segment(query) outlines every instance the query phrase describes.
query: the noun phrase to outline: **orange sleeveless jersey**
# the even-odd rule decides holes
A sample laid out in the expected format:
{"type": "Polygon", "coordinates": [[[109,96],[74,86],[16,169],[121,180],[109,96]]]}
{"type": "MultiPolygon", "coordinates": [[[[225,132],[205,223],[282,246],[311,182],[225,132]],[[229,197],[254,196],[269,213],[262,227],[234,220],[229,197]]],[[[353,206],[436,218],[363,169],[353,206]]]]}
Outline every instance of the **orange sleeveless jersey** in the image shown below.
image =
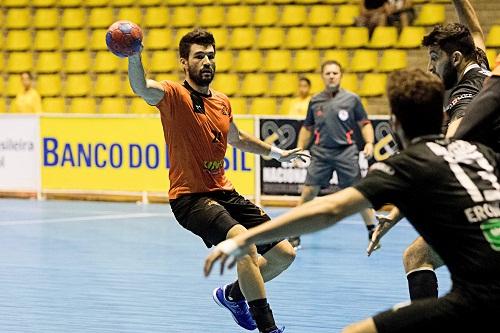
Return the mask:
{"type": "Polygon", "coordinates": [[[170,166],[169,178],[170,182],[169,199],[175,199],[184,194],[207,192],[218,190],[232,190],[233,186],[224,174],[224,158],[227,147],[227,137],[232,116],[232,110],[227,96],[211,89],[211,96],[205,96],[193,90],[189,87],[172,81],[161,81],[165,94],[157,106],[160,111],[165,140],[168,147],[170,166]]]}

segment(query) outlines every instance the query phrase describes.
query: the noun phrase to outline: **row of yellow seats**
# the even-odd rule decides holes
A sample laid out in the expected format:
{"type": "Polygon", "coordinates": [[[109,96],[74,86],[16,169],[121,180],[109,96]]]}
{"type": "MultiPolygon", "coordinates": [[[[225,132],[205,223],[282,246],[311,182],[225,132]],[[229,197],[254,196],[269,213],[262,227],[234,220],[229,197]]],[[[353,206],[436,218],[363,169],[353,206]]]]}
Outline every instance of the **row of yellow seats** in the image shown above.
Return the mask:
{"type": "MultiPolygon", "coordinates": [[[[174,6],[195,5],[200,6],[217,4],[224,5],[236,5],[245,4],[249,5],[278,4],[289,4],[293,3],[302,4],[317,4],[324,3],[328,4],[359,3],[361,0],[4,0],[0,2],[0,6],[9,7],[25,7],[30,6],[37,7],[79,7],[83,6],[90,7],[100,7],[109,6],[124,7],[137,5],[146,7],[151,6],[174,6]]],[[[413,3],[421,3],[429,1],[442,2],[449,2],[452,0],[414,0],[413,3]]]]}
{"type": "MultiPolygon", "coordinates": [[[[260,30],[258,34],[254,28],[234,28],[229,37],[227,29],[211,29],[215,36],[217,49],[231,49],[236,50],[256,48],[265,50],[279,48],[295,50],[300,49],[328,49],[337,48],[354,49],[364,47],[378,49],[394,47],[399,48],[418,48],[425,31],[424,27],[405,27],[399,36],[395,27],[377,27],[369,40],[367,27],[349,27],[342,29],[335,27],[321,27],[313,30],[306,27],[291,27],[286,32],[281,28],[268,27],[260,30]]],[[[61,39],[59,32],[52,30],[38,31],[32,40],[30,32],[21,30],[11,31],[7,34],[4,49],[11,52],[28,50],[47,51],[106,50],[105,37],[106,29],[97,29],[89,33],[84,30],[69,30],[64,32],[61,39]]],[[[144,42],[145,50],[154,50],[177,49],[179,39],[191,29],[178,29],[173,37],[170,29],[151,29],[146,35],[144,42]]]]}
{"type": "MultiPolygon", "coordinates": [[[[241,96],[248,97],[269,96],[284,97],[293,95],[296,90],[298,76],[295,74],[278,73],[271,79],[268,74],[245,74],[242,80],[238,74],[218,74],[214,81],[214,89],[219,90],[230,96],[241,96]]],[[[370,97],[383,95],[385,87],[386,74],[380,73],[370,73],[364,74],[360,82],[356,73],[344,73],[342,80],[342,86],[346,89],[357,93],[364,97],[370,97]]],[[[304,75],[312,81],[312,92],[318,92],[325,88],[319,73],[309,73],[304,75]]]]}
{"type": "MultiPolygon", "coordinates": [[[[383,51],[379,61],[379,51],[357,49],[351,54],[345,50],[329,50],[322,52],[322,56],[318,50],[300,50],[293,53],[288,50],[271,50],[264,52],[253,50],[244,50],[236,53],[232,51],[219,51],[216,55],[217,72],[230,72],[246,73],[259,71],[272,73],[279,72],[313,72],[319,69],[321,62],[328,60],[335,60],[341,63],[346,71],[361,72],[376,70],[383,72],[387,72],[407,67],[407,51],[390,49],[383,51]]],[[[103,73],[120,71],[125,72],[129,69],[127,60],[119,58],[107,51],[99,51],[93,55],[89,52],[84,51],[70,52],[64,58],[61,52],[43,52],[38,54],[34,63],[29,53],[13,53],[7,62],[6,72],[15,73],[33,70],[37,73],[54,73],[58,72],[73,73],[84,73],[92,71],[98,73],[103,73]]],[[[153,52],[144,52],[142,57],[144,66],[148,72],[157,73],[163,73],[181,70],[177,52],[173,51],[155,51],[153,52]]]]}
{"type": "MultiPolygon", "coordinates": [[[[254,26],[258,27],[271,26],[291,27],[296,26],[351,26],[359,13],[359,5],[348,5],[335,6],[329,5],[302,6],[298,5],[287,5],[282,7],[270,5],[258,6],[232,6],[226,7],[220,6],[194,7],[174,7],[170,11],[169,7],[149,7],[144,9],[133,7],[116,9],[107,7],[103,8],[94,8],[88,11],[82,8],[70,8],[62,10],[50,8],[31,10],[27,8],[16,8],[8,11],[4,26],[8,29],[25,29],[31,27],[38,29],[51,29],[58,27],[65,29],[77,29],[88,27],[95,29],[105,28],[118,19],[128,19],[146,28],[167,27],[179,28],[196,26],[209,27],[241,27],[254,26]]],[[[444,22],[445,16],[445,10],[444,5],[436,4],[424,4],[415,23],[415,25],[431,25],[444,22]]]]}

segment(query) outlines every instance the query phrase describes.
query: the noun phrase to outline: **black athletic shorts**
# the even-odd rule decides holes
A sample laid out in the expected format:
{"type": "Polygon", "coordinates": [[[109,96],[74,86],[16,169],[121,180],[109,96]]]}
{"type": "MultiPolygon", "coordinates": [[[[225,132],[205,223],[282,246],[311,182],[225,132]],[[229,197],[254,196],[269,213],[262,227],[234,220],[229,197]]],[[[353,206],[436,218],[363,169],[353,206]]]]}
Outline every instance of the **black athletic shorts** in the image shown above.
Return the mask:
{"type": "MultiPolygon", "coordinates": [[[[227,234],[230,229],[239,223],[247,229],[257,226],[270,220],[270,217],[260,208],[239,194],[235,190],[229,191],[220,191],[184,195],[176,199],[169,201],[175,217],[181,226],[202,238],[207,247],[216,245],[226,239],[227,234]]],[[[256,246],[259,254],[265,254],[280,241],[269,244],[256,246]]]]}
{"type": "Polygon", "coordinates": [[[500,314],[500,304],[497,302],[482,302],[476,299],[472,301],[464,297],[463,294],[455,290],[440,298],[436,299],[427,299],[415,301],[410,304],[404,305],[396,306],[391,310],[377,314],[373,318],[378,333],[417,333],[448,332],[459,333],[463,332],[478,333],[488,332],[487,328],[496,327],[489,332],[497,331],[499,325],[495,322],[500,314]]]}

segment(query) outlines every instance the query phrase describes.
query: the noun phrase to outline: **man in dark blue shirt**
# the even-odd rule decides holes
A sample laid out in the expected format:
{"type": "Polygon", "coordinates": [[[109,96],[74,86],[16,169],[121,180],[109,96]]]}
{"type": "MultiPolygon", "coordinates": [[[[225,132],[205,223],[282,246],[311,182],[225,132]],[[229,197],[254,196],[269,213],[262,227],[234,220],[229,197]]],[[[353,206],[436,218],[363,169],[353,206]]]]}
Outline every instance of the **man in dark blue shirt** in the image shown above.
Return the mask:
{"type": "MultiPolygon", "coordinates": [[[[373,153],[374,131],[371,123],[368,118],[359,96],[341,88],[342,66],[336,61],[327,61],[321,65],[321,73],[325,86],[323,91],[313,96],[309,104],[307,115],[299,134],[297,148],[306,149],[310,146],[311,161],[307,171],[306,181],[301,194],[300,204],[310,201],[318,195],[321,189],[328,186],[334,170],[337,175],[339,188],[344,188],[350,186],[361,178],[359,163],[359,152],[354,139],[354,130],[356,126],[360,127],[365,144],[363,152],[366,158],[370,158],[373,153]]],[[[375,226],[372,209],[361,212],[371,238],[371,233],[375,226]]],[[[300,238],[295,237],[289,240],[296,246],[300,243],[300,238]]]]}

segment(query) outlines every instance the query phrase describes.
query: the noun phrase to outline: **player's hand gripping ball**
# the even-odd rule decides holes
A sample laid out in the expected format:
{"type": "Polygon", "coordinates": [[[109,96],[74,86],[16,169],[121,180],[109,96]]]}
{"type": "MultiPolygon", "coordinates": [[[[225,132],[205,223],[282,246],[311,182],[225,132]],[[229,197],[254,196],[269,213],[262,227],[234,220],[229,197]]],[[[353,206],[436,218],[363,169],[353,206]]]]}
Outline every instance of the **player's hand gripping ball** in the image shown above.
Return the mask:
{"type": "Polygon", "coordinates": [[[121,20],[112,24],[108,29],[106,36],[106,43],[109,50],[118,57],[128,57],[140,51],[142,46],[142,40],[143,36],[141,28],[133,22],[125,20],[121,20]]]}

